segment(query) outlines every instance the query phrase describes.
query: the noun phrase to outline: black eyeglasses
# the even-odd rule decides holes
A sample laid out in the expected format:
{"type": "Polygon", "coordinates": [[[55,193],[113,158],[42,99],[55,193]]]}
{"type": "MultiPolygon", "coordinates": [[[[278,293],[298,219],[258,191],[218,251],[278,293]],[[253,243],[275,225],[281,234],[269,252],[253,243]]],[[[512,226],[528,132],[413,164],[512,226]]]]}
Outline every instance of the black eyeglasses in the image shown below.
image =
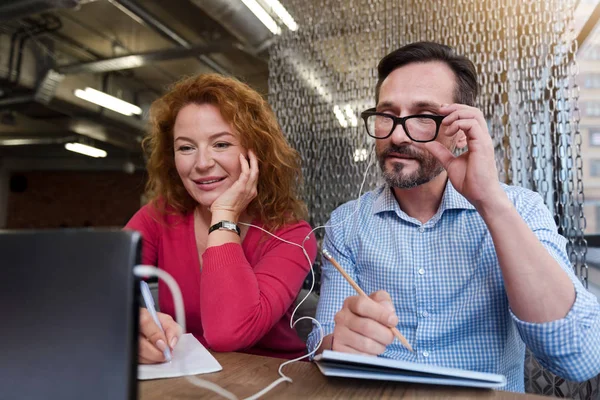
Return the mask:
{"type": "Polygon", "coordinates": [[[444,116],[423,114],[403,117],[397,117],[389,114],[377,112],[375,108],[371,108],[362,112],[361,117],[364,121],[368,135],[376,139],[385,139],[389,137],[396,128],[399,123],[409,138],[415,142],[427,142],[434,141],[438,134],[440,126],[444,116]]]}

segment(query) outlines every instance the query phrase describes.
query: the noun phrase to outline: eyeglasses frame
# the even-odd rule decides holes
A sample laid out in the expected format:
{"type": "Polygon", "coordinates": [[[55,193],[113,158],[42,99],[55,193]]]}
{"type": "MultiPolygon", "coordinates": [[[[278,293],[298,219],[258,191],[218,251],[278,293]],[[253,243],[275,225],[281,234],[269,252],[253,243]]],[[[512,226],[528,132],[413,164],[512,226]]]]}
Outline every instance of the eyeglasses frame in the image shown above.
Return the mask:
{"type": "Polygon", "coordinates": [[[438,135],[441,124],[445,116],[426,114],[411,115],[404,117],[398,117],[385,113],[377,112],[375,107],[362,111],[360,115],[364,122],[367,133],[370,137],[377,139],[385,139],[390,137],[399,124],[400,124],[408,137],[414,142],[423,143],[435,141],[438,135]],[[406,121],[415,118],[425,118],[432,119],[436,124],[436,131],[434,137],[429,140],[417,140],[412,137],[406,127],[406,121]],[[367,119],[371,116],[380,116],[392,119],[393,123],[392,129],[390,130],[389,134],[384,137],[375,136],[369,133],[367,119]]]}

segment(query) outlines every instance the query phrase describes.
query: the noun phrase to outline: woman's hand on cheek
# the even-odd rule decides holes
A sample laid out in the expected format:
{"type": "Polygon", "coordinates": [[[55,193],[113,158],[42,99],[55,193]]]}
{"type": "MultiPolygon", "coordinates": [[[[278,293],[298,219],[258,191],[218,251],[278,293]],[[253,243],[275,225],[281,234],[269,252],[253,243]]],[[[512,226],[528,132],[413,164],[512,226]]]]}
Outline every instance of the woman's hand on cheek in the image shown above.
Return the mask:
{"type": "Polygon", "coordinates": [[[241,153],[239,156],[241,167],[241,172],[239,177],[236,182],[216,199],[213,203],[210,208],[213,215],[217,214],[221,215],[226,219],[231,219],[237,222],[238,217],[245,211],[247,207],[257,194],[257,187],[259,170],[258,169],[258,161],[252,150],[248,150],[248,161],[241,153]]]}

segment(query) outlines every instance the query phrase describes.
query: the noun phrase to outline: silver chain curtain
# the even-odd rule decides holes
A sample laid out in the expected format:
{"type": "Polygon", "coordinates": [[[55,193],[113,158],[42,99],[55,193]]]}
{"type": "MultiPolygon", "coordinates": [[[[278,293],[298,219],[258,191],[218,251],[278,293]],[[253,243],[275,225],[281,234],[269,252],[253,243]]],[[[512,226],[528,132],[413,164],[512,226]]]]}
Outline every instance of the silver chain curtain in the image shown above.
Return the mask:
{"type": "MultiPolygon", "coordinates": [[[[332,211],[339,205],[356,197],[369,161],[374,161],[373,143],[366,134],[358,113],[375,105],[376,64],[387,53],[407,43],[425,40],[447,44],[473,61],[478,69],[481,92],[478,105],[484,112],[496,147],[496,158],[501,181],[522,186],[540,193],[555,216],[560,232],[568,238],[568,252],[576,272],[587,287],[586,244],[582,234],[584,229],[581,142],[579,128],[578,89],[574,80],[577,73],[576,55],[577,47],[573,30],[573,13],[578,0],[446,0],[432,1],[350,0],[288,0],[282,2],[300,25],[298,31],[285,31],[270,50],[269,100],[289,140],[302,156],[305,181],[305,196],[312,226],[324,225],[332,211]]],[[[528,391],[584,399],[600,397],[597,384],[574,385],[543,371],[529,355],[526,364],[527,369],[526,386],[528,391]]],[[[365,191],[375,188],[380,177],[376,161],[372,163],[366,175],[365,191]]],[[[318,230],[317,237],[322,238],[323,230],[318,230]]]]}

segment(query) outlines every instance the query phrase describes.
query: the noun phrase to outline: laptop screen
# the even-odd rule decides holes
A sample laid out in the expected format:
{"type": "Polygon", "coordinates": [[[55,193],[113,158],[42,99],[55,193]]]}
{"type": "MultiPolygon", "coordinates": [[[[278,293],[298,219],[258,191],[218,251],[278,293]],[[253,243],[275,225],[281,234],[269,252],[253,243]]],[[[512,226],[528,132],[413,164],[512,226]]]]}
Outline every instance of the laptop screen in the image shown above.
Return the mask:
{"type": "Polygon", "coordinates": [[[0,331],[0,398],[15,399],[132,399],[137,397],[137,353],[138,319],[137,280],[131,270],[139,262],[141,241],[138,232],[111,230],[73,230],[49,231],[0,231],[0,303],[2,311],[2,327],[0,331]]]}

